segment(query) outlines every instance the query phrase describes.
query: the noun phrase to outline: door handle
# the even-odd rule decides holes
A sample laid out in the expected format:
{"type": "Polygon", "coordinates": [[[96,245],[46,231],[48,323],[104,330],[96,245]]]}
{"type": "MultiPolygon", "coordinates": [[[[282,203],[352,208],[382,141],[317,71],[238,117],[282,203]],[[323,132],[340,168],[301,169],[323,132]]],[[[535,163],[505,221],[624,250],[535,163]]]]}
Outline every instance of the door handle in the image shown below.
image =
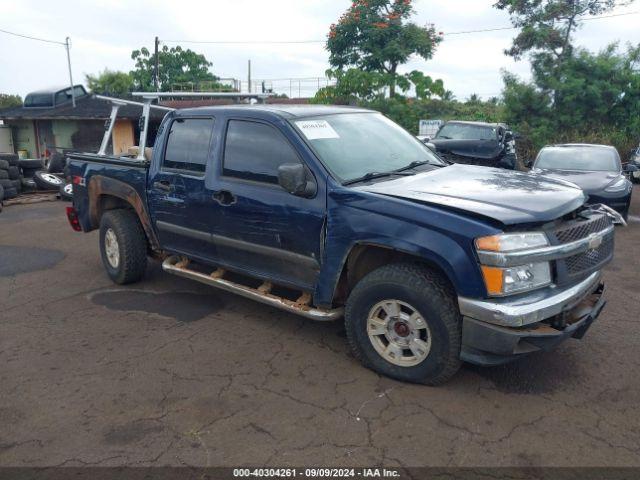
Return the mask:
{"type": "Polygon", "coordinates": [[[170,182],[166,180],[161,180],[163,181],[157,181],[153,183],[153,187],[157,189],[169,192],[173,189],[170,182]]]}
{"type": "Polygon", "coordinates": [[[222,191],[217,191],[213,193],[212,197],[214,201],[223,206],[227,206],[232,205],[236,203],[236,197],[230,191],[224,190],[220,190],[222,191]]]}

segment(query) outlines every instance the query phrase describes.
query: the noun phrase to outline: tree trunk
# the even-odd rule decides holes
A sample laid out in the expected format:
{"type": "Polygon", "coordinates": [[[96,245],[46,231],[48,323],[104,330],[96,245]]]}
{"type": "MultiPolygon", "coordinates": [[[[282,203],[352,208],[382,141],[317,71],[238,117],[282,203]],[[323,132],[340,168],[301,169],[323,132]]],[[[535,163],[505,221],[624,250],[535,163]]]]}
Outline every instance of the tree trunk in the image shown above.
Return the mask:
{"type": "Polygon", "coordinates": [[[389,70],[387,71],[391,74],[391,78],[389,88],[389,97],[392,98],[395,96],[396,90],[396,78],[397,64],[392,64],[389,70]]]}

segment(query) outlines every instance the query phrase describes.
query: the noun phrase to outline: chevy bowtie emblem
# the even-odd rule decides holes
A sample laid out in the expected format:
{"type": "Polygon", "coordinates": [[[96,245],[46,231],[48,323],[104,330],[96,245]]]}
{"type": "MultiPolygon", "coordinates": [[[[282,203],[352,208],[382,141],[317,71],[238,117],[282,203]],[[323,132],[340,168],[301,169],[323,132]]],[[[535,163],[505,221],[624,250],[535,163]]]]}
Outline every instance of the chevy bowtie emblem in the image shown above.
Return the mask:
{"type": "Polygon", "coordinates": [[[594,250],[598,248],[602,245],[603,241],[603,238],[601,237],[595,237],[589,241],[589,249],[594,250]]]}

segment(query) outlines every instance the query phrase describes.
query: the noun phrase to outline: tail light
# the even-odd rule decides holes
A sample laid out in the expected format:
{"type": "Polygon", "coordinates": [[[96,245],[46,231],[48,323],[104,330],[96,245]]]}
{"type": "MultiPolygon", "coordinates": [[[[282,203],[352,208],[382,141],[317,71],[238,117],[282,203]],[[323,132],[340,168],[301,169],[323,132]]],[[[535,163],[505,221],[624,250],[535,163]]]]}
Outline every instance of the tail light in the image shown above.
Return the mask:
{"type": "Polygon", "coordinates": [[[67,217],[71,226],[73,230],[78,231],[82,231],[77,212],[74,207],[66,207],[66,211],[67,217]]]}

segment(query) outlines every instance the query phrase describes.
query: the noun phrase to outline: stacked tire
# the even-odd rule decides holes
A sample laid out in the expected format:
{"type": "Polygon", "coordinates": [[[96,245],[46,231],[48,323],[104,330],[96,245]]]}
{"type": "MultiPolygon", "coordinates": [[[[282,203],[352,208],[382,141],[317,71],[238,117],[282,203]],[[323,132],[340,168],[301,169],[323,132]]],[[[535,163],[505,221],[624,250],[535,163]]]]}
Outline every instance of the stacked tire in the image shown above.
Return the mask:
{"type": "Polygon", "coordinates": [[[20,177],[20,172],[18,156],[14,154],[1,153],[0,156],[0,187],[2,187],[2,194],[0,197],[0,201],[16,197],[22,191],[22,183],[20,177]]]}
{"type": "Polygon", "coordinates": [[[66,159],[63,154],[55,153],[47,163],[47,167],[43,169],[43,161],[39,159],[20,159],[16,154],[0,154],[0,184],[1,190],[0,200],[14,198],[21,192],[30,192],[39,190],[54,191],[59,192],[60,198],[67,201],[72,201],[72,186],[64,180],[64,173],[66,165],[66,159]]]}

